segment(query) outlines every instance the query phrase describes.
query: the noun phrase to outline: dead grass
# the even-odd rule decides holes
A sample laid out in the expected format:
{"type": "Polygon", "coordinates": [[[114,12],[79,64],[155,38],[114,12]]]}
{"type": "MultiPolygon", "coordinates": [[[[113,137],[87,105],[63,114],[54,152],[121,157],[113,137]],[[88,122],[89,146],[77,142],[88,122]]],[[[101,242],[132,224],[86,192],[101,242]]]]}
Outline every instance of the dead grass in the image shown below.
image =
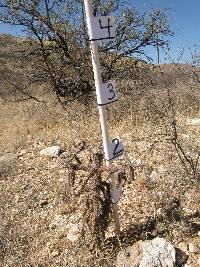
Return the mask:
{"type": "MultiPolygon", "coordinates": [[[[113,266],[114,258],[120,247],[116,239],[113,235],[113,221],[110,221],[106,234],[107,239],[102,246],[92,250],[88,240],[81,238],[79,243],[73,244],[66,238],[67,232],[66,226],[72,215],[82,214],[78,204],[83,203],[78,195],[73,211],[67,194],[68,186],[69,169],[60,158],[56,159],[44,159],[39,154],[40,149],[53,144],[60,144],[69,157],[73,154],[74,144],[81,140],[85,140],[95,152],[101,144],[101,138],[98,113],[95,105],[89,109],[76,103],[71,104],[64,110],[51,98],[45,104],[32,101],[15,103],[1,102],[0,107],[1,116],[0,163],[1,174],[0,187],[1,200],[0,205],[0,214],[2,221],[0,227],[0,254],[2,267],[31,266],[71,266],[113,266]],[[57,225],[56,217],[60,219],[63,224],[57,225]]],[[[199,216],[200,208],[199,181],[187,173],[176,152],[170,139],[169,120],[170,111],[167,101],[167,90],[155,89],[140,97],[132,95],[127,101],[123,95],[118,103],[110,107],[109,116],[111,137],[120,136],[124,142],[127,155],[134,171],[134,176],[128,175],[128,180],[124,186],[124,193],[119,204],[122,233],[121,240],[123,246],[129,245],[140,239],[151,238],[155,236],[163,236],[175,243],[197,236],[199,229],[199,216]]],[[[189,88],[183,86],[171,89],[172,98],[175,106],[179,141],[182,145],[186,154],[195,159],[198,153],[200,126],[187,125],[186,118],[199,116],[198,88],[189,88]]],[[[77,173],[76,183],[78,187],[88,176],[87,172],[82,171],[77,173]]],[[[121,166],[127,158],[123,158],[115,163],[121,166]]],[[[85,237],[90,229],[85,227],[85,237]]],[[[90,169],[89,163],[85,162],[86,167],[90,169]]]]}
{"type": "MultiPolygon", "coordinates": [[[[187,125],[187,118],[200,117],[199,104],[199,85],[187,80],[193,70],[184,65],[181,71],[165,65],[166,71],[164,78],[160,73],[160,69],[156,69],[158,76],[158,82],[147,86],[139,84],[130,77],[125,80],[118,81],[119,95],[119,101],[109,107],[108,114],[109,120],[110,136],[115,137],[119,136],[124,142],[126,153],[120,160],[114,162],[114,165],[126,170],[126,180],[123,187],[124,191],[119,204],[121,227],[121,244],[114,235],[114,225],[111,217],[108,227],[105,231],[106,240],[101,240],[101,245],[97,244],[94,229],[96,212],[94,203],[97,199],[90,192],[90,186],[94,181],[96,172],[90,173],[95,167],[88,159],[101,149],[101,135],[98,112],[95,102],[91,107],[86,107],[78,103],[71,103],[63,110],[57,102],[47,86],[41,85],[37,88],[28,88],[39,100],[44,100],[46,104],[33,101],[23,102],[11,102],[0,99],[0,197],[0,267],[42,267],[46,266],[59,267],[98,266],[105,267],[114,266],[115,256],[121,248],[132,244],[138,240],[162,236],[171,241],[176,245],[181,241],[188,242],[191,238],[198,239],[197,233],[200,229],[200,217],[199,164],[197,160],[197,171],[195,175],[191,171],[190,162],[194,165],[199,153],[200,125],[187,125]],[[48,159],[41,157],[39,153],[41,149],[54,144],[60,144],[67,154],[66,158],[48,159]],[[177,141],[181,146],[188,160],[178,155],[172,140],[172,111],[169,102],[169,94],[175,111],[175,117],[177,124],[177,141]],[[73,243],[68,238],[69,228],[67,228],[71,220],[81,224],[84,218],[82,233],[77,242],[73,243]],[[76,143],[84,140],[91,149],[91,154],[85,149],[79,158],[73,157],[76,143]],[[80,191],[84,184],[86,191],[80,191]],[[127,166],[132,167],[131,172],[127,166]],[[186,73],[183,78],[181,73],[186,73]]],[[[13,77],[22,70],[18,63],[7,53],[17,47],[8,47],[3,43],[1,48],[2,56],[7,56],[2,61],[0,78],[4,83],[9,75],[13,77]]],[[[11,101],[17,97],[11,93],[5,82],[1,95],[7,95],[11,101]]],[[[106,182],[109,174],[103,169],[100,176],[106,182]]],[[[149,80],[150,71],[144,79],[149,80]]]]}
{"type": "Polygon", "coordinates": [[[0,159],[0,179],[2,178],[6,179],[5,178],[12,175],[15,175],[17,171],[17,158],[15,154],[9,154],[5,156],[2,156],[0,159]]]}

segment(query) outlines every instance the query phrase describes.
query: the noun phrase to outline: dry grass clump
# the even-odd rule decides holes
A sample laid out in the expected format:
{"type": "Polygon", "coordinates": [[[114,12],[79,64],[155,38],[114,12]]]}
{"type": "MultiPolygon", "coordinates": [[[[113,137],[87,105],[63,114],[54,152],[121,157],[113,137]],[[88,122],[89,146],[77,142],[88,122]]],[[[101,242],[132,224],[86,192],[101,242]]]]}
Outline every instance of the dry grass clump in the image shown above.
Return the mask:
{"type": "MultiPolygon", "coordinates": [[[[41,94],[41,99],[46,101],[46,104],[33,101],[13,103],[1,101],[0,106],[1,117],[0,162],[0,192],[1,196],[0,207],[1,224],[0,229],[0,258],[4,267],[27,266],[113,266],[116,253],[123,247],[141,239],[163,236],[175,243],[197,236],[199,229],[200,196],[199,191],[199,137],[200,125],[189,125],[186,119],[199,116],[198,101],[195,86],[191,90],[187,86],[178,86],[168,89],[158,88],[150,88],[148,92],[133,91],[129,97],[123,93],[118,103],[109,107],[109,124],[112,137],[120,136],[125,145],[126,155],[114,163],[114,168],[125,167],[127,181],[123,181],[123,194],[119,203],[121,224],[121,244],[114,235],[112,217],[107,203],[108,199],[106,188],[109,174],[102,165],[102,151],[98,112],[95,104],[89,108],[76,103],[71,103],[64,110],[48,95],[48,99],[41,94]],[[52,159],[43,158],[39,154],[41,149],[52,144],[60,144],[65,153],[58,158],[52,159]],[[80,228],[80,234],[75,242],[69,239],[70,230],[73,224],[77,224],[80,228]],[[76,141],[83,140],[87,146],[78,155],[75,146],[76,141]],[[109,215],[101,229],[97,229],[101,225],[98,219],[109,215]],[[131,167],[132,172],[128,172],[128,166],[131,167]],[[101,231],[102,239],[98,239],[101,231]],[[196,169],[194,174],[193,165],[196,169]]],[[[132,86],[130,81],[128,86],[132,86]]]]}
{"type": "Polygon", "coordinates": [[[10,154],[3,156],[0,158],[0,179],[3,178],[5,179],[5,177],[10,176],[15,174],[17,170],[17,159],[16,155],[10,154]]]}
{"type": "Polygon", "coordinates": [[[51,101],[48,102],[48,104],[38,103],[34,101],[26,102],[20,102],[13,104],[9,102],[5,103],[1,100],[0,110],[1,114],[5,114],[1,118],[1,138],[0,143],[1,149],[1,153],[8,152],[16,152],[18,148],[25,146],[28,139],[39,141],[45,140],[48,143],[52,143],[61,142],[65,147],[65,145],[69,147],[76,139],[85,139],[83,138],[95,139],[95,132],[99,133],[98,118],[98,114],[95,110],[87,111],[86,107],[78,105],[78,110],[76,103],[70,105],[66,109],[62,109],[58,103],[51,101]],[[90,127],[88,132],[88,124],[90,127]]]}

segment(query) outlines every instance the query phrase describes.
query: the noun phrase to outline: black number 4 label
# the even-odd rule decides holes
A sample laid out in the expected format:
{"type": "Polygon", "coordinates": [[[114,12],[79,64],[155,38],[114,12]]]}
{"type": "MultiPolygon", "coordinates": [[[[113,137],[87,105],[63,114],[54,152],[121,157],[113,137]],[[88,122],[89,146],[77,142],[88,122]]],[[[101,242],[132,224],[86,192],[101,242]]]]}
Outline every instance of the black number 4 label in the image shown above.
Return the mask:
{"type": "Polygon", "coordinates": [[[90,41],[110,41],[115,39],[116,35],[116,29],[113,16],[100,16],[98,17],[94,17],[90,18],[91,22],[91,27],[89,31],[90,39],[90,41]]]}
{"type": "Polygon", "coordinates": [[[108,36],[107,36],[102,39],[113,39],[113,37],[111,35],[111,28],[113,28],[113,27],[110,23],[110,21],[111,23],[110,18],[108,18],[107,21],[108,22],[106,26],[104,26],[102,25],[102,21],[100,18],[99,21],[100,29],[104,30],[105,29],[109,30],[108,31],[108,36]]]}

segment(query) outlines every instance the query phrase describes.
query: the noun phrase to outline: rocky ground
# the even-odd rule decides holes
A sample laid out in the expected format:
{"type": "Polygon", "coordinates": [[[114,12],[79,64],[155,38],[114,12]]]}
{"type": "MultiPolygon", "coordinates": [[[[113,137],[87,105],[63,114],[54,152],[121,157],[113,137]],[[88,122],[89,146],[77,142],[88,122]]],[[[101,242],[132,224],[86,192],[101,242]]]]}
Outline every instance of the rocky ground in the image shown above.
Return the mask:
{"type": "Polygon", "coordinates": [[[115,266],[166,267],[166,257],[168,266],[176,266],[195,267],[200,266],[200,175],[199,152],[200,140],[199,87],[198,70],[189,65],[171,65],[159,66],[155,73],[139,70],[134,82],[133,77],[118,81],[120,100],[108,111],[109,127],[113,137],[119,135],[124,142],[126,154],[113,164],[113,168],[105,169],[102,159],[102,147],[100,141],[99,116],[96,107],[96,101],[91,107],[83,106],[79,103],[68,103],[66,108],[62,109],[58,104],[48,85],[40,85],[29,89],[41,102],[22,101],[22,96],[6,83],[11,77],[14,82],[21,81],[19,77],[24,71],[16,54],[16,48],[23,44],[10,36],[0,36],[1,72],[0,79],[2,83],[0,89],[0,249],[0,267],[81,267],[108,267],[115,266]],[[108,186],[108,180],[112,175],[122,183],[123,193],[118,203],[121,227],[120,238],[116,238],[110,206],[110,194],[108,186]],[[194,70],[198,81],[194,82],[194,70]],[[46,149],[54,145],[54,149],[46,149]]]}
{"type": "Polygon", "coordinates": [[[0,158],[1,169],[0,174],[0,257],[1,261],[0,266],[4,267],[31,266],[75,266],[113,266],[118,252],[140,240],[151,239],[159,236],[164,238],[185,253],[185,258],[180,261],[177,266],[188,266],[195,267],[200,266],[200,201],[199,178],[194,178],[184,175],[178,157],[171,148],[171,144],[159,141],[154,138],[146,140],[134,140],[126,135],[124,139],[129,141],[125,145],[130,156],[125,156],[117,162],[111,171],[107,172],[101,164],[101,153],[83,142],[76,144],[70,152],[58,147],[54,149],[52,156],[46,155],[44,149],[49,146],[43,141],[28,140],[25,147],[18,150],[15,154],[7,153],[0,158]],[[97,248],[95,221],[99,214],[106,215],[106,210],[100,211],[97,200],[96,181],[100,178],[104,183],[109,175],[120,170],[124,174],[123,187],[123,194],[119,203],[121,226],[120,244],[115,237],[114,226],[110,215],[104,229],[106,241],[100,241],[101,247],[97,248]],[[98,168],[102,170],[99,177],[95,176],[98,168]]]}

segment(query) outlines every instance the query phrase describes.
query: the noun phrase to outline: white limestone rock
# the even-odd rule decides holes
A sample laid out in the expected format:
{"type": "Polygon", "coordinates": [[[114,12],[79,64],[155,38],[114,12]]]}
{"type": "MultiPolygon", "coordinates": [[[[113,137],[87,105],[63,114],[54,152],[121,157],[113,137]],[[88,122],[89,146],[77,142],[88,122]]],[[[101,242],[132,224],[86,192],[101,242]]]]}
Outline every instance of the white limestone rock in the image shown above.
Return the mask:
{"type": "Polygon", "coordinates": [[[48,147],[44,149],[43,148],[40,152],[40,155],[50,157],[54,158],[52,157],[59,157],[61,153],[61,147],[59,146],[50,146],[52,147],[48,147]]]}
{"type": "Polygon", "coordinates": [[[196,125],[200,125],[200,118],[188,118],[187,121],[187,125],[191,125],[195,126],[196,125]]]}
{"type": "Polygon", "coordinates": [[[131,247],[126,248],[126,252],[125,250],[120,252],[117,257],[116,267],[162,267],[164,266],[173,267],[175,266],[176,258],[176,253],[175,249],[172,244],[166,241],[165,239],[161,238],[155,238],[155,239],[148,241],[143,241],[145,242],[140,241],[135,244],[131,247]]]}

